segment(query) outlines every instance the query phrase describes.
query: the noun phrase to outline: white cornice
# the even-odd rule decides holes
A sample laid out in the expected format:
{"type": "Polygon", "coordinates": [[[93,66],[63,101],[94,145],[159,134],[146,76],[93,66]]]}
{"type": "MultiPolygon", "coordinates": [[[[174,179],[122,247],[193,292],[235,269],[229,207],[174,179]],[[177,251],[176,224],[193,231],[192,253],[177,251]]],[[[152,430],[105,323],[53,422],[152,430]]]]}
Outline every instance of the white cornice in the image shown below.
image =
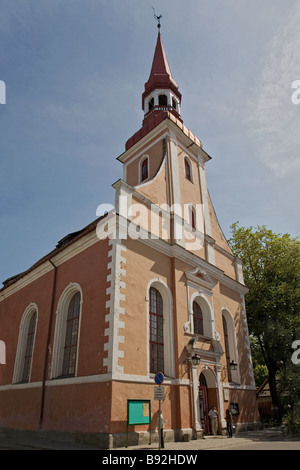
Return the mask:
{"type": "Polygon", "coordinates": [[[150,141],[154,139],[159,135],[165,131],[169,129],[165,122],[168,120],[164,120],[151,131],[130,148],[118,157],[117,159],[123,163],[126,163],[131,157],[141,153],[145,152],[149,149],[150,145],[150,141]]]}
{"type": "MultiPolygon", "coordinates": [[[[57,253],[50,258],[50,254],[47,260],[31,270],[17,281],[3,289],[0,293],[0,302],[54,269],[53,263],[57,267],[100,241],[94,228],[91,232],[81,237],[76,241],[57,253]]],[[[208,276],[217,279],[220,283],[245,296],[249,289],[237,281],[227,276],[224,271],[209,263],[191,252],[176,244],[170,245],[167,241],[159,239],[155,239],[145,236],[145,238],[139,238],[140,242],[170,257],[178,258],[195,268],[203,268],[208,276]]],[[[124,188],[135,197],[151,207],[152,202],[143,196],[132,187],[122,180],[119,180],[112,186],[116,189],[124,188]]],[[[230,259],[232,255],[226,253],[230,259]]]]}
{"type": "Polygon", "coordinates": [[[201,141],[182,123],[170,114],[170,116],[165,119],[146,135],[143,137],[131,147],[118,157],[117,159],[123,163],[125,163],[133,156],[140,152],[144,152],[151,141],[160,134],[164,132],[173,133],[176,137],[182,143],[183,149],[188,148],[189,150],[189,155],[197,158],[204,163],[210,160],[212,158],[203,150],[201,141]]]}
{"type": "Polygon", "coordinates": [[[68,260],[100,241],[96,234],[96,230],[94,230],[85,236],[81,238],[73,244],[67,247],[67,248],[56,255],[51,259],[55,266],[59,266],[68,260]]]}
{"type": "MultiPolygon", "coordinates": [[[[223,271],[194,254],[186,250],[182,247],[176,244],[172,245],[165,241],[160,239],[153,239],[147,237],[138,239],[140,242],[170,257],[177,258],[185,262],[195,268],[203,268],[209,277],[214,278],[227,287],[244,295],[250,290],[235,280],[227,276],[223,271]]],[[[34,269],[11,285],[3,289],[0,295],[0,302],[4,300],[18,291],[54,269],[53,265],[58,266],[62,264],[101,240],[96,235],[96,228],[94,230],[69,246],[64,250],[57,254],[34,269]]],[[[138,197],[140,197],[139,193],[135,193],[138,197]]],[[[141,197],[145,202],[145,198],[141,197]]],[[[148,203],[152,202],[147,200],[148,203]]]]}
{"type": "MultiPolygon", "coordinates": [[[[131,163],[142,155],[147,153],[151,148],[167,136],[169,134],[166,132],[162,133],[157,133],[160,135],[154,140],[153,141],[154,136],[153,135],[151,139],[148,139],[152,141],[146,147],[143,145],[141,149],[140,149],[137,153],[135,148],[135,150],[131,159],[131,156],[126,157],[126,161],[123,163],[126,164],[131,163]]],[[[130,152],[131,148],[127,151],[130,152]]]]}
{"type": "Polygon", "coordinates": [[[138,241],[170,257],[176,258],[196,268],[199,267],[204,269],[207,273],[210,276],[225,286],[243,295],[244,295],[250,290],[235,280],[227,276],[224,271],[209,263],[203,259],[192,253],[184,249],[184,248],[177,244],[171,245],[165,241],[160,239],[156,239],[140,238],[138,241]]]}
{"type": "Polygon", "coordinates": [[[100,241],[96,234],[96,230],[94,229],[86,235],[65,248],[65,249],[50,257],[47,260],[31,270],[18,280],[12,284],[6,287],[4,287],[0,293],[0,302],[17,292],[54,269],[54,266],[58,266],[62,264],[88,248],[96,243],[100,241]]]}
{"type": "Polygon", "coordinates": [[[204,269],[199,266],[198,265],[195,269],[188,271],[185,272],[186,278],[197,286],[201,286],[205,288],[210,290],[216,285],[216,281],[211,278],[204,269]],[[199,275],[203,275],[203,278],[200,278],[199,275]]]}
{"type": "Polygon", "coordinates": [[[39,266],[35,268],[27,274],[24,274],[24,276],[12,284],[7,287],[4,287],[0,294],[0,302],[4,300],[11,295],[30,284],[39,278],[51,271],[53,267],[49,261],[46,261],[39,266]]]}
{"type": "MultiPolygon", "coordinates": [[[[113,378],[110,372],[109,374],[102,374],[86,376],[82,376],[63,379],[48,380],[45,385],[48,387],[57,387],[61,386],[85,384],[106,382],[113,381],[123,381],[135,383],[154,384],[154,375],[136,375],[132,374],[116,373],[113,378]]],[[[42,382],[30,382],[25,384],[14,384],[0,385],[0,391],[10,391],[24,389],[42,388],[42,382]]],[[[190,384],[188,379],[173,378],[165,377],[164,383],[167,385],[186,385],[190,384]]],[[[223,383],[223,387],[232,389],[243,390],[256,390],[255,386],[229,383],[223,383]]],[[[214,358],[220,356],[211,354],[212,358],[211,364],[215,364],[214,358]]],[[[205,352],[206,356],[207,352],[205,352]]]]}

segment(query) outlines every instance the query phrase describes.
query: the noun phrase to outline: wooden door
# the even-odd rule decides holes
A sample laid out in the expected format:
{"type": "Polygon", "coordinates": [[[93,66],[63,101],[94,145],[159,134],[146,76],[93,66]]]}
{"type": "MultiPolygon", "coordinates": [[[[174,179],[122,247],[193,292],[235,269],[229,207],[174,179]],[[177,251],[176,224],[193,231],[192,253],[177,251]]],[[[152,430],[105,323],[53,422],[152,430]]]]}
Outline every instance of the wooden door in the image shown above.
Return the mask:
{"type": "Polygon", "coordinates": [[[209,414],[208,395],[207,390],[207,386],[205,385],[200,385],[199,388],[199,392],[200,412],[200,416],[202,428],[203,429],[205,434],[209,434],[210,432],[210,422],[208,412],[209,414]]]}

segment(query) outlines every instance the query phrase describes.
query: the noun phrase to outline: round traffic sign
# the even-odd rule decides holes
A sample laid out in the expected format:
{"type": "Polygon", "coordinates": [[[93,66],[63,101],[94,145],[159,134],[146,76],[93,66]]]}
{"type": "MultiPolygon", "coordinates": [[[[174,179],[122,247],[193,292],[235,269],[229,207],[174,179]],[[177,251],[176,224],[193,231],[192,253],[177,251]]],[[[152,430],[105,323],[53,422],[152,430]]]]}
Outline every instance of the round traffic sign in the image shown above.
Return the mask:
{"type": "Polygon", "coordinates": [[[162,384],[164,380],[164,374],[161,372],[157,372],[155,376],[155,383],[158,385],[162,384]]]}

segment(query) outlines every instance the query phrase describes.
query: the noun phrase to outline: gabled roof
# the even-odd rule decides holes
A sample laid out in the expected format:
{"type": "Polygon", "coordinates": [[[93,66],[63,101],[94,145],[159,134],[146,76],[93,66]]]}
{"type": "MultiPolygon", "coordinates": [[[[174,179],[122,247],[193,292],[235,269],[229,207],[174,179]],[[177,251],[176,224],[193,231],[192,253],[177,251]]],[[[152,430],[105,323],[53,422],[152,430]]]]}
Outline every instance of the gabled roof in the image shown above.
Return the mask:
{"type": "Polygon", "coordinates": [[[105,214],[92,222],[82,229],[78,231],[69,234],[59,241],[57,243],[55,249],[50,252],[39,260],[27,270],[11,277],[2,282],[3,286],[0,290],[0,293],[8,287],[27,275],[36,268],[45,262],[50,260],[57,254],[65,249],[72,244],[92,231],[95,230],[98,224],[103,218],[107,216],[107,212],[105,214]]]}

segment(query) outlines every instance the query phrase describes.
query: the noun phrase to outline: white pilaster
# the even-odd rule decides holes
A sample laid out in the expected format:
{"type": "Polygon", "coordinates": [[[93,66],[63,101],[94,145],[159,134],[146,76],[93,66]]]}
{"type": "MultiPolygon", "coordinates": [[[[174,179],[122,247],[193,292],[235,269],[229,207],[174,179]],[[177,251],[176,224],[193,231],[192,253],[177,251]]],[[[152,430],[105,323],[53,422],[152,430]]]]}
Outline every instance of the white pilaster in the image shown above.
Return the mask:
{"type": "Polygon", "coordinates": [[[226,428],[226,424],[224,407],[223,392],[223,387],[221,379],[221,364],[217,362],[216,366],[217,382],[218,393],[219,405],[219,415],[222,428],[226,428]]]}
{"type": "Polygon", "coordinates": [[[200,412],[199,394],[198,381],[197,369],[196,366],[192,366],[192,381],[193,399],[194,419],[194,428],[196,432],[202,430],[200,412]]]}
{"type": "Polygon", "coordinates": [[[206,240],[206,249],[208,262],[215,265],[215,257],[213,244],[208,241],[208,237],[212,237],[212,233],[210,216],[209,209],[209,197],[208,193],[206,175],[204,165],[200,160],[198,164],[199,173],[200,187],[202,199],[203,209],[204,223],[204,227],[205,235],[208,236],[206,240]]]}

